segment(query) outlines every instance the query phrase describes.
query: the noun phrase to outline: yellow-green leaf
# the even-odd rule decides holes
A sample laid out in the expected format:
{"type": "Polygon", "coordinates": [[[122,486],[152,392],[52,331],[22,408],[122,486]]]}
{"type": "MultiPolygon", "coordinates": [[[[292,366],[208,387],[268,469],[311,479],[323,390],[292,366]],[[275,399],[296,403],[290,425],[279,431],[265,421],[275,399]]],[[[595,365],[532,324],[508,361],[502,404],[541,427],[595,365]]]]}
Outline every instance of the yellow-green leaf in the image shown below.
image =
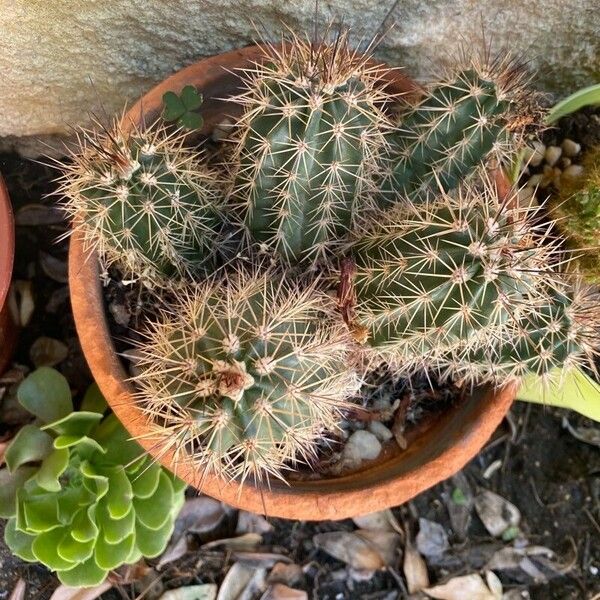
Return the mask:
{"type": "MultiPolygon", "coordinates": [[[[519,400],[571,409],[595,421],[600,422],[600,385],[580,369],[573,369],[565,375],[561,385],[544,387],[539,376],[531,374],[525,377],[517,395],[519,400]]],[[[555,375],[560,377],[560,372],[557,368],[555,375]]]]}

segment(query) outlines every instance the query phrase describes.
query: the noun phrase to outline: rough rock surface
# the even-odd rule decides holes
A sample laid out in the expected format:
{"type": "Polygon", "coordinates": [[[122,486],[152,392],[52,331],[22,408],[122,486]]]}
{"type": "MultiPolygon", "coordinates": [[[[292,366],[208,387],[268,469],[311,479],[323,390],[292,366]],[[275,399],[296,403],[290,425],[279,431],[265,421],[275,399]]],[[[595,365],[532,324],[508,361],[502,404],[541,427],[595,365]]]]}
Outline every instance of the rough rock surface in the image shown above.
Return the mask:
{"type": "MultiPolygon", "coordinates": [[[[283,20],[294,30],[312,30],[314,0],[287,2],[276,0],[171,0],[167,2],[156,0],[0,0],[0,139],[5,147],[13,145],[32,155],[42,147],[30,138],[48,140],[67,133],[70,125],[86,123],[89,113],[113,113],[170,73],[202,57],[252,42],[258,31],[273,39],[283,20]]],[[[438,64],[464,40],[468,45],[480,43],[482,28],[495,48],[510,47],[529,58],[541,89],[562,94],[598,79],[600,48],[600,15],[596,0],[433,0],[406,0],[379,2],[372,0],[338,0],[334,2],[320,2],[320,19],[324,22],[336,16],[355,28],[358,37],[370,38],[381,26],[387,13],[394,7],[382,28],[395,24],[378,50],[380,56],[394,64],[404,64],[415,77],[426,77],[431,70],[433,58],[438,64]]]]}

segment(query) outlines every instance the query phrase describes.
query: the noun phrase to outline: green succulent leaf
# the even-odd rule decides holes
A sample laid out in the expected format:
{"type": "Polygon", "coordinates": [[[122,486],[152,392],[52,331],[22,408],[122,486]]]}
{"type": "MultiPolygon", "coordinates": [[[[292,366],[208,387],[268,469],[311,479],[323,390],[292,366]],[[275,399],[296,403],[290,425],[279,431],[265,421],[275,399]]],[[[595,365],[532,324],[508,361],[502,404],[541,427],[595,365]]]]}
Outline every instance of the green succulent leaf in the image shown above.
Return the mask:
{"type": "Polygon", "coordinates": [[[141,473],[136,473],[131,480],[132,489],[135,499],[141,499],[150,498],[155,492],[159,484],[159,480],[161,472],[160,466],[155,463],[148,465],[141,473]]]}
{"type": "Polygon", "coordinates": [[[59,435],[54,441],[54,447],[57,449],[63,449],[78,446],[78,452],[81,454],[85,454],[87,459],[89,459],[89,455],[95,452],[105,453],[105,451],[101,445],[95,440],[85,435],[59,435]]]}
{"type": "Polygon", "coordinates": [[[173,487],[166,473],[161,470],[158,488],[151,497],[144,499],[134,499],[134,503],[137,519],[147,528],[153,530],[160,530],[171,517],[171,507],[173,499],[173,487]]]}
{"type": "Polygon", "coordinates": [[[173,529],[174,517],[170,517],[162,527],[158,530],[153,530],[146,527],[138,520],[136,523],[136,544],[142,555],[148,558],[154,558],[160,555],[164,550],[171,536],[173,529]]]}
{"type": "Polygon", "coordinates": [[[32,546],[35,536],[16,530],[16,518],[10,518],[7,523],[5,528],[4,537],[5,542],[12,552],[13,554],[26,561],[32,562],[36,560],[32,550],[32,546]]]}
{"type": "Polygon", "coordinates": [[[108,474],[109,489],[106,495],[106,504],[109,515],[114,519],[121,519],[127,515],[132,505],[133,493],[131,484],[123,468],[123,467],[114,470],[108,474]]]}
{"type": "Polygon", "coordinates": [[[120,519],[114,519],[110,516],[104,500],[98,506],[98,521],[102,527],[102,534],[108,544],[117,544],[127,537],[135,531],[135,511],[132,506],[126,515],[120,519]]]}
{"type": "Polygon", "coordinates": [[[73,411],[73,406],[70,389],[67,380],[57,371],[48,367],[40,367],[26,378],[20,385],[17,392],[17,399],[23,407],[38,418],[44,423],[51,423],[63,418],[73,411]]]}
{"type": "Polygon", "coordinates": [[[35,467],[21,467],[11,474],[7,469],[0,470],[0,518],[6,518],[15,517],[17,510],[17,491],[22,487],[24,483],[34,475],[36,471],[35,467]]]}
{"type": "Polygon", "coordinates": [[[77,565],[69,570],[62,570],[57,572],[58,579],[65,585],[71,587],[92,587],[101,584],[106,578],[108,574],[108,570],[99,568],[93,556],[86,561],[77,565]]]}
{"type": "Polygon", "coordinates": [[[103,414],[105,413],[108,407],[107,403],[98,386],[95,382],[94,384],[90,385],[86,392],[82,401],[80,409],[81,411],[92,412],[103,414]]]}
{"type": "Polygon", "coordinates": [[[101,533],[96,544],[94,557],[99,567],[109,570],[113,569],[125,563],[133,550],[135,542],[135,534],[130,535],[116,544],[109,544],[101,533]]]}
{"type": "Polygon", "coordinates": [[[600,104],[600,84],[595,84],[577,91],[556,104],[548,113],[545,120],[547,124],[552,124],[561,118],[578,110],[586,106],[600,104]]]}
{"type": "Polygon", "coordinates": [[[83,542],[78,541],[73,537],[72,532],[67,531],[57,548],[57,552],[60,558],[73,563],[80,563],[85,561],[93,555],[94,551],[95,543],[94,539],[83,542]]]}
{"type": "Polygon", "coordinates": [[[34,533],[45,533],[57,529],[60,525],[58,499],[57,495],[49,493],[44,495],[29,497],[22,502],[25,524],[24,528],[18,521],[18,527],[24,531],[34,533]]]}
{"type": "Polygon", "coordinates": [[[35,476],[36,481],[40,487],[49,492],[57,492],[61,490],[61,484],[59,480],[60,476],[64,473],[68,466],[70,455],[68,449],[56,449],[45,458],[35,476]]]}
{"type": "Polygon", "coordinates": [[[88,436],[92,430],[96,427],[101,420],[103,415],[96,412],[76,411],[78,412],[73,412],[58,420],[42,427],[42,430],[49,430],[58,435],[78,437],[88,436]]]}
{"type": "Polygon", "coordinates": [[[24,425],[19,431],[8,447],[5,453],[5,459],[8,469],[13,473],[21,466],[31,462],[39,461],[43,459],[52,452],[52,437],[46,433],[40,430],[40,428],[34,425],[24,425]]]}
{"type": "MultiPolygon", "coordinates": [[[[545,387],[540,377],[534,373],[527,375],[523,380],[517,396],[518,400],[571,409],[595,421],[600,422],[600,383],[595,381],[580,369],[576,368],[568,372],[564,377],[560,386],[545,387]]],[[[560,377],[560,370],[556,368],[555,372],[560,377]]]]}
{"type": "Polygon", "coordinates": [[[203,119],[201,115],[194,111],[200,108],[203,102],[203,96],[197,92],[194,86],[189,85],[184,87],[179,95],[171,91],[166,92],[163,96],[164,111],[162,117],[165,122],[175,122],[180,126],[190,129],[198,129],[202,127],[203,123],[203,119]]]}
{"type": "Polygon", "coordinates": [[[98,500],[105,496],[108,492],[109,484],[107,477],[97,472],[87,459],[80,464],[80,471],[84,477],[83,484],[90,493],[94,494],[98,500]]]}
{"type": "Polygon", "coordinates": [[[103,460],[103,464],[121,465],[129,465],[141,457],[146,456],[141,447],[136,442],[132,441],[130,435],[114,414],[109,414],[100,424],[94,432],[94,439],[104,448],[105,454],[103,460]]]}
{"type": "Polygon", "coordinates": [[[74,539],[81,543],[89,542],[91,540],[95,540],[99,534],[99,530],[96,524],[96,517],[97,505],[90,505],[92,506],[82,508],[74,514],[71,530],[71,534],[74,539]]]}
{"type": "Polygon", "coordinates": [[[67,532],[67,528],[58,528],[38,534],[32,544],[32,551],[36,559],[44,564],[52,570],[60,570],[69,569],[73,567],[75,563],[64,559],[58,553],[58,547],[67,532]]]}

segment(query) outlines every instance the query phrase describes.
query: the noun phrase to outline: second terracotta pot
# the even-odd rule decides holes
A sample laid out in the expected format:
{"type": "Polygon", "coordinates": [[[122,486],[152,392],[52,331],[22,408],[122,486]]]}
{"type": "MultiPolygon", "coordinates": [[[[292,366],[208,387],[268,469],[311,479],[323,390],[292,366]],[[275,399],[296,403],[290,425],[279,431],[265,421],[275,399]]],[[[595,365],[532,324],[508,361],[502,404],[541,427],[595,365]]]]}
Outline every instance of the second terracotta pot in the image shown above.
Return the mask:
{"type": "MultiPolygon", "coordinates": [[[[237,484],[198,471],[186,455],[177,458],[149,435],[148,421],[134,402],[134,391],[111,339],[100,280],[98,256],[86,253],[81,236],[73,235],[69,256],[69,273],[71,300],[77,329],[84,353],[95,378],[112,409],[128,430],[153,457],[202,492],[239,508],[272,516],[306,520],[340,519],[375,511],[400,504],[455,473],[477,454],[503,419],[515,397],[515,387],[508,387],[498,391],[479,390],[449,410],[412,441],[406,452],[390,446],[380,459],[373,461],[359,471],[338,477],[326,477],[309,481],[293,481],[288,485],[273,480],[269,487],[256,487],[249,482],[242,488],[237,484]]],[[[185,85],[194,85],[204,96],[205,132],[209,132],[231,109],[231,105],[218,100],[236,93],[240,79],[231,71],[249,66],[262,55],[258,47],[250,47],[203,60],[182,70],[160,84],[138,101],[125,116],[125,123],[151,122],[160,115],[163,94],[167,91],[179,92],[185,85]]],[[[417,86],[396,71],[389,81],[394,92],[413,93],[417,86]]]]}
{"type": "Polygon", "coordinates": [[[0,174],[0,374],[4,371],[11,358],[16,339],[16,327],[10,314],[9,308],[6,301],[11,282],[15,248],[14,221],[10,198],[4,181],[0,174]]]}

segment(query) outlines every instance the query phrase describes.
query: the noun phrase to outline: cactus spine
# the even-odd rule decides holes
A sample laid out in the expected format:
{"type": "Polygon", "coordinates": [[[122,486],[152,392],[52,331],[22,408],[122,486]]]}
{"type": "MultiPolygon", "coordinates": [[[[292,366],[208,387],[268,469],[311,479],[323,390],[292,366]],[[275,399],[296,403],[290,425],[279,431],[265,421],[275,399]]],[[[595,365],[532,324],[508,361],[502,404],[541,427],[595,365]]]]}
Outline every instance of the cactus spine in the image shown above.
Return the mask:
{"type": "Polygon", "coordinates": [[[381,206],[393,205],[399,198],[409,197],[413,200],[421,200],[437,192],[440,187],[446,191],[456,188],[459,183],[473,174],[482,161],[493,158],[502,163],[507,153],[512,153],[520,132],[534,120],[532,93],[525,91],[526,74],[516,61],[507,57],[494,60],[485,57],[481,60],[471,58],[464,69],[450,72],[430,88],[419,103],[401,112],[398,126],[390,135],[390,152],[384,157],[385,173],[379,196],[381,206]]]}
{"type": "Polygon", "coordinates": [[[66,208],[73,220],[75,228],[83,234],[87,247],[97,250],[107,266],[115,264],[124,271],[124,275],[156,282],[173,275],[183,276],[210,267],[218,234],[222,226],[221,208],[223,196],[217,174],[201,163],[197,154],[183,146],[185,135],[179,131],[170,134],[163,126],[155,125],[144,130],[134,127],[126,132],[117,121],[111,130],[101,128],[95,132],[83,131],[79,137],[79,151],[73,154],[71,162],[64,164],[61,191],[67,197],[66,208]]]}
{"type": "Polygon", "coordinates": [[[236,155],[237,170],[233,193],[243,214],[251,239],[261,245],[262,250],[271,250],[287,264],[301,262],[311,265],[329,256],[355,223],[358,211],[363,211],[373,194],[379,156],[386,144],[384,132],[391,126],[381,107],[391,97],[385,90],[385,69],[370,62],[368,56],[359,54],[349,48],[347,33],[341,33],[333,40],[316,44],[293,36],[279,47],[268,46],[263,62],[246,73],[247,92],[233,99],[244,106],[245,112],[237,126],[236,155]]]}
{"type": "Polygon", "coordinates": [[[536,225],[529,210],[507,208],[513,201],[509,198],[504,206],[498,206],[494,185],[487,180],[482,187],[466,186],[454,197],[442,192],[435,200],[416,207],[399,207],[359,238],[352,251],[356,263],[355,290],[357,301],[355,320],[358,325],[366,329],[368,344],[379,354],[387,355],[388,359],[409,364],[413,359],[422,364],[446,354],[453,348],[460,349],[466,343],[487,345],[497,332],[511,323],[514,307],[538,296],[542,281],[541,272],[549,275],[554,252],[553,244],[548,240],[548,225],[536,225]]]}
{"type": "Polygon", "coordinates": [[[344,361],[349,342],[342,326],[323,324],[331,314],[331,299],[318,292],[315,283],[299,287],[283,276],[238,273],[227,282],[212,281],[192,290],[173,305],[163,321],[153,325],[143,346],[138,380],[139,403],[155,424],[163,443],[186,449],[202,470],[242,481],[249,477],[258,482],[271,475],[281,477],[283,469],[314,454],[318,440],[327,430],[335,430],[338,416],[348,394],[356,388],[355,377],[344,361]]]}

